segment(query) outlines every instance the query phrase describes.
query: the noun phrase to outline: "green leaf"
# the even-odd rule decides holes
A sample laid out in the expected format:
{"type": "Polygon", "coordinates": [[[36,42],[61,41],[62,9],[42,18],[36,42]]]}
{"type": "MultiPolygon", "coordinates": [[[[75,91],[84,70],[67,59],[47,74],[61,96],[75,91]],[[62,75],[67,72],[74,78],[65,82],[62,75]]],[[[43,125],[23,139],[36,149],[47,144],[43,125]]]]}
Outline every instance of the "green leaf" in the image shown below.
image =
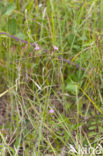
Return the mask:
{"type": "Polygon", "coordinates": [[[8,22],[8,32],[11,34],[16,34],[17,27],[17,23],[15,19],[9,19],[8,22]]]}
{"type": "Polygon", "coordinates": [[[74,82],[69,82],[66,87],[66,90],[75,95],[76,93],[76,87],[78,87],[74,84],[72,83],[74,82]]]}
{"type": "Polygon", "coordinates": [[[80,48],[80,46],[75,44],[73,46],[74,49],[79,50],[80,48]]]}
{"type": "Polygon", "coordinates": [[[87,39],[86,35],[84,34],[78,39],[81,41],[86,41],[87,39]]]}
{"type": "Polygon", "coordinates": [[[20,33],[18,33],[15,35],[21,39],[25,40],[25,38],[26,38],[24,33],[18,32],[20,33]]]}
{"type": "Polygon", "coordinates": [[[93,127],[89,127],[89,130],[95,130],[96,128],[96,126],[91,126],[93,127]]]}
{"type": "Polygon", "coordinates": [[[2,2],[0,2],[0,14],[2,14],[4,7],[4,3],[2,2]]]}
{"type": "Polygon", "coordinates": [[[15,142],[15,146],[17,150],[18,147],[20,138],[18,137],[15,142]]]}
{"type": "Polygon", "coordinates": [[[89,131],[89,135],[88,133],[89,137],[93,137],[98,134],[96,133],[98,132],[92,132],[94,131],[90,132],[89,131]]]}
{"type": "Polygon", "coordinates": [[[4,15],[7,15],[8,16],[12,14],[12,13],[16,8],[15,4],[13,3],[9,3],[5,8],[4,15]]]}

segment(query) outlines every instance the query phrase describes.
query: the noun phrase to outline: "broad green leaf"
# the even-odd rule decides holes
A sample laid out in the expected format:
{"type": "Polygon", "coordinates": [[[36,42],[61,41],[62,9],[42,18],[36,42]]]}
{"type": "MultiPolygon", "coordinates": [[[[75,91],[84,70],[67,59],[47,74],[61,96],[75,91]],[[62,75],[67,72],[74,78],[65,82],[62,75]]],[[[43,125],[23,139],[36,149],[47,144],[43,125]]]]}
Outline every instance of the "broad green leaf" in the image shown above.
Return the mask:
{"type": "Polygon", "coordinates": [[[9,3],[5,8],[4,15],[8,15],[7,16],[11,15],[16,8],[15,4],[13,3],[9,3]]]}
{"type": "Polygon", "coordinates": [[[17,27],[17,23],[15,19],[9,19],[8,22],[8,32],[11,34],[16,34],[17,27]]]}
{"type": "Polygon", "coordinates": [[[21,39],[25,40],[25,34],[20,32],[15,35],[21,39]]]}
{"type": "Polygon", "coordinates": [[[73,94],[76,94],[76,85],[71,82],[69,82],[66,87],[66,90],[73,94]]]}

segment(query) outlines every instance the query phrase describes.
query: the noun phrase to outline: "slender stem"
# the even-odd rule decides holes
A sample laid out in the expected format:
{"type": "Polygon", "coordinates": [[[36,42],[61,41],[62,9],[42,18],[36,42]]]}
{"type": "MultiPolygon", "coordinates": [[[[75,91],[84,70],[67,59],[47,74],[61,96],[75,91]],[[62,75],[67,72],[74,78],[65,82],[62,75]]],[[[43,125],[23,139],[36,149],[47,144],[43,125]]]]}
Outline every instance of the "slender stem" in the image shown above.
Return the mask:
{"type": "MultiPolygon", "coordinates": [[[[10,38],[14,39],[19,42],[19,41],[23,43],[28,44],[28,41],[21,39],[20,38],[13,35],[11,35],[8,33],[4,32],[0,32],[0,34],[3,34],[10,37],[10,38]]],[[[84,72],[86,69],[82,67],[79,66],[81,65],[75,64],[73,61],[72,64],[70,60],[68,60],[64,59],[59,56],[58,59],[63,61],[64,62],[68,62],[66,63],[71,64],[77,67],[77,68],[81,68],[84,72]]],[[[31,44],[34,48],[36,45],[35,41],[34,43],[30,42],[30,46],[31,44]]],[[[42,49],[43,51],[48,52],[48,50],[44,49],[42,49]]]]}

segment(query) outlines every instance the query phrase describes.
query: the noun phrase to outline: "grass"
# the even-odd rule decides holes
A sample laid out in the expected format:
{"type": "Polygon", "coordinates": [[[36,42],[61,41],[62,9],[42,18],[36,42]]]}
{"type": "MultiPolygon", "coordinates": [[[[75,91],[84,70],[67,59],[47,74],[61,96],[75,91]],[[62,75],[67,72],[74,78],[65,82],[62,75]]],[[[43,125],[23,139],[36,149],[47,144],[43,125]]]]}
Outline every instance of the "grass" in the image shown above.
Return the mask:
{"type": "Polygon", "coordinates": [[[102,136],[103,126],[102,122],[103,118],[103,107],[102,109],[103,101],[103,64],[102,62],[103,56],[102,52],[103,46],[102,30],[103,26],[103,4],[102,0],[91,0],[87,1],[83,0],[50,0],[46,1],[38,0],[21,0],[23,1],[6,0],[0,2],[0,32],[5,32],[18,37],[29,42],[27,44],[19,42],[6,35],[0,34],[0,120],[0,155],[4,156],[8,155],[13,156],[48,156],[82,155],[85,154],[91,155],[103,154],[103,134],[102,136]],[[37,43],[40,49],[36,50],[30,43],[37,43]]]}

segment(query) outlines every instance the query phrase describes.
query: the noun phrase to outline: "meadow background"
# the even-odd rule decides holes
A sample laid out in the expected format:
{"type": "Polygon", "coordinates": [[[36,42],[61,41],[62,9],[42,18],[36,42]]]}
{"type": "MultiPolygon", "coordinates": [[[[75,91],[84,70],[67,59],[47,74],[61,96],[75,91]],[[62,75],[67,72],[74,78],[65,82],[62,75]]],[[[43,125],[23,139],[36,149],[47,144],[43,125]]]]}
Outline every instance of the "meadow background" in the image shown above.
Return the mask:
{"type": "Polygon", "coordinates": [[[100,145],[102,155],[103,153],[102,144],[103,146],[103,1],[101,0],[4,0],[0,2],[0,32],[5,32],[18,37],[29,42],[27,44],[23,43],[3,34],[0,34],[0,155],[3,156],[53,156],[79,155],[78,149],[86,146],[91,147],[90,155],[93,155],[93,149],[100,145]],[[74,148],[77,152],[72,154],[70,150],[74,148]],[[30,43],[37,43],[34,47],[30,43]]]}

